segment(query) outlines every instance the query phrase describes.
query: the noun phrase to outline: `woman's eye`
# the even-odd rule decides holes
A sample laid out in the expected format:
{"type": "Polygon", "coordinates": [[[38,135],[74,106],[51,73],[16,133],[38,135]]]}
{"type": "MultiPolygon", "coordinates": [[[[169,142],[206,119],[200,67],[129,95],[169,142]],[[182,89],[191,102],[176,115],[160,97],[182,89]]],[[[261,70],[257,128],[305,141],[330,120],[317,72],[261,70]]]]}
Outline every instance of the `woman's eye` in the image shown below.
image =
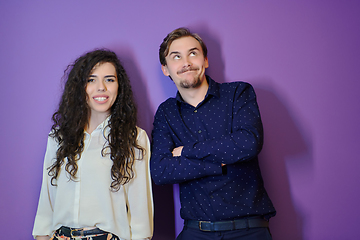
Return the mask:
{"type": "Polygon", "coordinates": [[[88,79],[87,83],[88,81],[88,83],[93,82],[96,80],[89,78],[91,79],[88,79]]]}
{"type": "Polygon", "coordinates": [[[107,81],[105,82],[114,82],[115,80],[116,79],[109,78],[105,80],[107,81]]]}

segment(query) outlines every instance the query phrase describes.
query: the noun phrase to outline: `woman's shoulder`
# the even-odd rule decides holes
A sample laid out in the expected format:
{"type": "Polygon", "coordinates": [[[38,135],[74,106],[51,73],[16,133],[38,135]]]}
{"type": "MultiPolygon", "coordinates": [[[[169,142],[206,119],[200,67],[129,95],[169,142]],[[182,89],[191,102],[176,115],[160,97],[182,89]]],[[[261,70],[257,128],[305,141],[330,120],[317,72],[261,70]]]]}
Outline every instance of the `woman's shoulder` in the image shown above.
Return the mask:
{"type": "Polygon", "coordinates": [[[147,132],[143,129],[137,126],[136,129],[137,127],[137,139],[136,139],[138,143],[144,147],[146,144],[147,146],[149,142],[149,138],[147,132]]]}
{"type": "Polygon", "coordinates": [[[136,126],[137,132],[137,139],[145,137],[149,137],[148,136],[145,130],[138,126],[136,126]]]}

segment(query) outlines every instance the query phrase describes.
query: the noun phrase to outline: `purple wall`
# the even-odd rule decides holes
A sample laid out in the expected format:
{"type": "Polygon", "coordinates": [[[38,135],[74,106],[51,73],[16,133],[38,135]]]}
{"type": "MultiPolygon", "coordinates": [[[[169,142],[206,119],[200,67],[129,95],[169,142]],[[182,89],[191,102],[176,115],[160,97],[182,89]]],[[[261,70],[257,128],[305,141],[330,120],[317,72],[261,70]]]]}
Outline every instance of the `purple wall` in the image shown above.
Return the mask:
{"type": "MultiPolygon", "coordinates": [[[[170,80],[162,75],[158,58],[158,46],[168,32],[180,26],[186,26],[199,33],[208,45],[210,66],[208,73],[220,82],[242,80],[250,82],[256,90],[265,128],[265,145],[261,157],[261,166],[267,189],[279,213],[270,223],[274,240],[288,240],[357,239],[360,220],[359,161],[360,109],[359,98],[360,80],[360,2],[356,0],[342,1],[307,0],[303,1],[276,0],[272,1],[244,0],[210,1],[206,0],[162,1],[119,0],[94,1],[20,1],[0,1],[0,63],[2,99],[0,103],[0,147],[1,151],[0,172],[0,225],[1,239],[31,239],[31,233],[40,187],[43,156],[45,151],[47,134],[51,125],[50,118],[58,103],[62,74],[68,64],[86,51],[101,47],[109,48],[119,54],[131,78],[139,108],[140,124],[150,135],[154,112],[159,104],[167,98],[174,95],[176,89],[170,80]]],[[[173,239],[181,224],[178,214],[178,202],[173,203],[173,187],[154,187],[156,221],[154,240],[173,239]]]]}

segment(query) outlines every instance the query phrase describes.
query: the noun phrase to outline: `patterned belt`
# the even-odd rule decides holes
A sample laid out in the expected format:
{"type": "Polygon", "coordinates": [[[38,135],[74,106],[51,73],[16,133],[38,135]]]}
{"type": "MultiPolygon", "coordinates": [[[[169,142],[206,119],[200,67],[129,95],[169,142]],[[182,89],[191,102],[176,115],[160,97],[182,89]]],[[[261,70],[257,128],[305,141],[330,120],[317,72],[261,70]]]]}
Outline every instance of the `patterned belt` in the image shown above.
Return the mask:
{"type": "Polygon", "coordinates": [[[108,232],[101,230],[98,228],[91,229],[87,230],[84,230],[84,228],[78,228],[80,229],[65,227],[63,226],[58,230],[59,234],[63,234],[64,236],[73,238],[76,237],[82,237],[90,235],[107,234],[108,232]]]}
{"type": "Polygon", "coordinates": [[[269,226],[269,222],[265,219],[261,218],[248,218],[246,219],[241,219],[230,221],[214,221],[216,222],[206,221],[186,220],[184,221],[184,225],[188,227],[198,229],[202,231],[224,231],[237,230],[251,228],[263,227],[267,227],[269,226]]]}

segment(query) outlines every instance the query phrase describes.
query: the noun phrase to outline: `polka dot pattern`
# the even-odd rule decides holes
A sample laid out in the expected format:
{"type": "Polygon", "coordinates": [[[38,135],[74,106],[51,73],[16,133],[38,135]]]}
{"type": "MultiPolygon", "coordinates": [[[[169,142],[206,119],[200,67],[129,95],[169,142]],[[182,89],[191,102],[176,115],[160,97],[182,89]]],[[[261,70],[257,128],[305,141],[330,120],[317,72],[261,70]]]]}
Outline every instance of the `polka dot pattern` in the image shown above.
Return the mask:
{"type": "Polygon", "coordinates": [[[275,215],[275,210],[265,190],[258,163],[257,156],[261,150],[263,141],[263,130],[255,93],[251,85],[245,82],[217,83],[208,77],[209,89],[205,98],[198,106],[194,107],[184,102],[179,94],[174,98],[170,98],[160,105],[155,115],[152,141],[151,171],[153,179],[156,184],[167,184],[180,183],[181,216],[185,219],[206,220],[215,221],[240,218],[245,216],[262,215],[275,215]],[[181,157],[172,157],[172,150],[179,146],[184,146],[181,157]],[[220,163],[225,163],[226,167],[222,168],[220,163]]]}

